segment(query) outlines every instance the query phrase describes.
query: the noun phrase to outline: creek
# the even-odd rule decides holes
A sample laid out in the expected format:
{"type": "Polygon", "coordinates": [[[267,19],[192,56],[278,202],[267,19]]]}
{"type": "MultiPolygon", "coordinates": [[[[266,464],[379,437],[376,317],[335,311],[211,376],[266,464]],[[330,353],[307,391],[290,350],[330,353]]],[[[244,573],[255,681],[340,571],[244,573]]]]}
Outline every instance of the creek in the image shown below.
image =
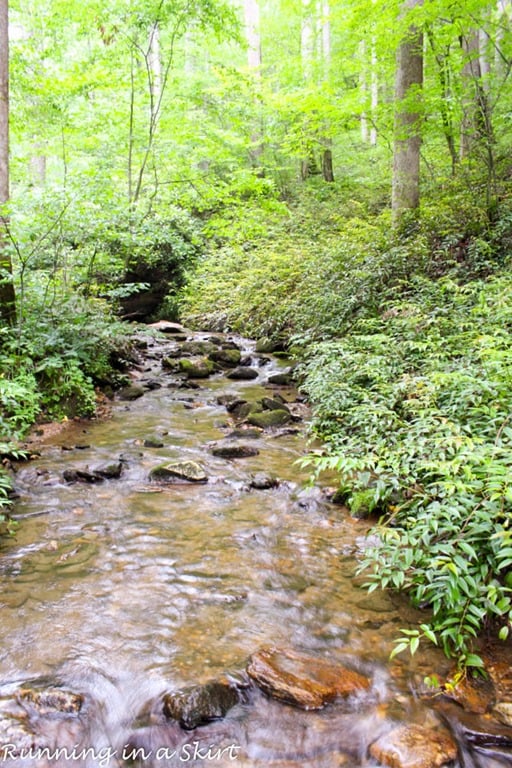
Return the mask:
{"type": "MultiPolygon", "coordinates": [[[[419,615],[400,599],[380,592],[366,593],[356,575],[357,555],[364,547],[369,523],[352,518],[345,508],[330,503],[324,488],[307,486],[308,472],[296,463],[310,449],[305,431],[306,405],[295,403],[305,420],[243,441],[259,449],[257,455],[231,460],[211,454],[211,444],[226,438],[235,425],[220,396],[227,395],[251,401],[279,392],[289,404],[297,399],[293,388],[268,386],[268,374],[283,369],[285,362],[271,356],[257,357],[252,342],[235,338],[259,374],[253,381],[229,380],[222,371],[188,389],[178,375],[162,367],[162,359],[178,345],[173,337],[148,334],[142,369],[133,373],[146,392],[136,401],[114,400],[109,417],[87,423],[73,422],[35,446],[37,454],[30,462],[17,465],[15,514],[21,523],[14,539],[2,543],[0,569],[2,575],[0,721],[19,724],[47,744],[67,749],[66,753],[37,755],[0,751],[0,764],[42,768],[52,765],[108,768],[133,764],[152,768],[182,764],[329,768],[380,765],[368,752],[369,745],[397,721],[443,728],[449,723],[423,695],[425,674],[446,674],[450,665],[435,648],[389,661],[389,655],[401,627],[413,626],[419,615]],[[248,658],[261,647],[288,648],[350,666],[372,680],[368,690],[313,712],[286,705],[247,685],[245,670],[248,658]],[[239,682],[245,693],[225,717],[187,732],[165,723],[156,705],[164,693],[221,678],[239,682]],[[84,702],[78,715],[25,706],[23,716],[11,706],[19,687],[40,690],[49,687],[78,692],[84,702]],[[154,466],[173,460],[198,462],[209,478],[205,483],[155,483],[148,476],[154,466]],[[122,461],[122,476],[98,482],[65,482],[62,473],[122,461]],[[270,473],[280,481],[272,488],[252,488],[250,479],[257,473],[270,473]]],[[[459,749],[456,767],[510,765],[508,751],[474,752],[452,724],[459,749]]],[[[1,733],[1,744],[11,743],[13,729],[1,733]]]]}

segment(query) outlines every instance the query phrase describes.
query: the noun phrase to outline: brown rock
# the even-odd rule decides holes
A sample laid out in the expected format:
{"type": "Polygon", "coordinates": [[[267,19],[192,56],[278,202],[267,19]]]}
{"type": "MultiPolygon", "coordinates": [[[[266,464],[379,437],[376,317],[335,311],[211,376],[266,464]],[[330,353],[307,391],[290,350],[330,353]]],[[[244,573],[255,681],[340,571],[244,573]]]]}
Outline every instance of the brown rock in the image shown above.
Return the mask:
{"type": "Polygon", "coordinates": [[[449,736],[429,728],[413,724],[399,726],[381,737],[370,746],[370,756],[389,768],[439,768],[455,760],[457,756],[457,748],[455,743],[449,736]]]}
{"type": "Polygon", "coordinates": [[[264,648],[251,656],[247,670],[248,674],[264,692],[274,698],[307,710],[321,708],[339,696],[345,697],[356,691],[369,688],[370,682],[367,678],[334,662],[304,655],[291,650],[264,648]]]}
{"type": "Polygon", "coordinates": [[[473,677],[466,675],[462,677],[454,673],[453,677],[447,680],[443,687],[443,694],[447,697],[455,701],[459,704],[467,711],[479,714],[483,714],[491,709],[496,700],[496,695],[494,686],[491,680],[481,676],[473,677]]]}

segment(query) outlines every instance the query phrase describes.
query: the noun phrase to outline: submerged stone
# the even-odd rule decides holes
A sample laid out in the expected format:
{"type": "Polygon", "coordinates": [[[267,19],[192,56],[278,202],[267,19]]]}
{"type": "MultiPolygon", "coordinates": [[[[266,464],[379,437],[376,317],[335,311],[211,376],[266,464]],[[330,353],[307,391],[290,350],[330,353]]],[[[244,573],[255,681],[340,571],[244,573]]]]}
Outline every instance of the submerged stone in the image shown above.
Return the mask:
{"type": "Polygon", "coordinates": [[[248,458],[259,454],[259,450],[254,446],[241,443],[231,442],[219,443],[212,447],[211,452],[214,456],[227,459],[248,458]]]}
{"type": "Polygon", "coordinates": [[[225,717],[228,711],[239,702],[239,692],[227,682],[219,681],[212,681],[205,684],[191,687],[164,696],[163,711],[165,716],[170,719],[177,720],[182,728],[190,730],[207,723],[225,717]]]}
{"type": "Polygon", "coordinates": [[[338,697],[345,697],[355,692],[369,688],[370,682],[367,677],[336,663],[298,653],[292,650],[267,648],[259,651],[251,656],[247,669],[248,674],[261,689],[271,697],[307,710],[320,709],[338,697]]]}
{"type": "Polygon", "coordinates": [[[370,746],[370,755],[380,763],[391,768],[440,768],[453,762],[457,756],[457,746],[451,737],[433,729],[414,724],[408,724],[399,726],[381,737],[370,746]]]}
{"type": "Polygon", "coordinates": [[[57,712],[69,714],[77,714],[81,710],[84,699],[82,695],[58,688],[51,688],[42,690],[26,689],[22,689],[18,692],[17,697],[18,702],[23,706],[27,706],[31,709],[36,709],[39,715],[45,715],[57,712]]]}
{"type": "Polygon", "coordinates": [[[151,480],[168,481],[182,480],[190,482],[200,483],[207,482],[207,476],[202,467],[197,462],[187,460],[164,463],[153,468],[150,472],[149,476],[151,480]]]}
{"type": "Polygon", "coordinates": [[[262,490],[266,490],[278,487],[279,483],[278,479],[273,475],[266,473],[260,472],[262,473],[257,473],[251,476],[249,483],[249,487],[255,489],[262,490]]]}

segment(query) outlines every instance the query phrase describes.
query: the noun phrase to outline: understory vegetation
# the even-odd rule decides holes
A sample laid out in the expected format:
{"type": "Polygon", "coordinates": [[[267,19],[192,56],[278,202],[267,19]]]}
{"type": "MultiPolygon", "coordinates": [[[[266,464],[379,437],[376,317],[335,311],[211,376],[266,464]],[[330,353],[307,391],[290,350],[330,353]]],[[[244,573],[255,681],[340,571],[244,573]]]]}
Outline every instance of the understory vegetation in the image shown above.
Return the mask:
{"type": "Polygon", "coordinates": [[[254,215],[240,215],[240,236],[218,244],[188,282],[183,301],[184,318],[201,324],[210,319],[214,326],[286,341],[299,363],[299,382],[314,407],[313,433],[324,441],[324,449],[305,458],[316,474],[333,469],[340,477],[336,498],[356,515],[374,518],[377,545],[367,550],[361,565],[370,590],[380,587],[407,592],[415,605],[426,609],[424,623],[397,640],[396,652],[416,649],[423,637],[437,644],[466,667],[483,665],[472,644],[487,629],[507,638],[512,616],[512,532],[510,528],[512,496],[512,281],[511,270],[512,206],[506,192],[492,218],[464,192],[451,187],[444,200],[425,201],[421,217],[407,223],[400,234],[391,230],[388,210],[377,211],[354,194],[340,206],[338,189],[315,191],[312,186],[294,207],[272,206],[271,221],[265,208],[260,214],[268,227],[259,227],[254,215]]]}

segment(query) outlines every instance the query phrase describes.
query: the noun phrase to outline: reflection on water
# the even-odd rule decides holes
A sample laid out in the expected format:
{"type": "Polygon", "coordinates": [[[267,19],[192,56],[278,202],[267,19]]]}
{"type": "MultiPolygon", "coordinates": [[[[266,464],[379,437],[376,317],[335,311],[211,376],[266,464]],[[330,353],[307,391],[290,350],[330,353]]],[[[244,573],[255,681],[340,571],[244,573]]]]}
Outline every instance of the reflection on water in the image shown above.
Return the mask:
{"type": "MultiPolygon", "coordinates": [[[[387,726],[379,704],[391,698],[406,708],[410,676],[409,661],[397,662],[393,686],[386,670],[393,639],[408,617],[384,594],[363,592],[354,582],[356,540],[367,527],[321,499],[319,494],[301,489],[308,477],[294,462],[308,449],[304,435],[266,436],[251,442],[261,450],[255,457],[231,462],[211,456],[208,443],[223,438],[233,422],[216,399],[221,391],[261,398],[269,368],[265,366],[257,383],[232,382],[219,375],[192,392],[168,386],[170,378],[155,361],[150,375],[160,377],[163,385],[132,404],[117,403],[111,419],[101,423],[75,425],[43,446],[40,458],[18,470],[16,515],[24,518],[15,540],[2,545],[1,646],[2,679],[15,682],[50,675],[91,697],[88,721],[96,747],[125,743],[142,708],[162,693],[185,684],[204,682],[227,671],[243,669],[249,655],[263,645],[280,645],[362,665],[375,681],[369,699],[351,704],[351,712],[335,706],[317,714],[299,712],[253,693],[250,705],[241,705],[224,721],[200,731],[219,745],[236,737],[243,748],[237,755],[238,766],[362,765],[368,738],[387,726]],[[158,487],[147,480],[150,469],[165,460],[179,458],[200,462],[210,478],[208,484],[158,487]],[[61,473],[67,468],[98,466],[120,458],[124,461],[122,478],[95,484],[64,483],[61,473]],[[281,480],[278,488],[262,491],[247,487],[250,473],[271,472],[281,480]],[[160,435],[164,448],[144,448],[144,438],[160,435]]],[[[168,727],[146,725],[146,739],[177,740],[168,727]]],[[[85,764],[100,764],[97,754],[85,764]]],[[[223,764],[234,764],[226,751],[223,764]]]]}

